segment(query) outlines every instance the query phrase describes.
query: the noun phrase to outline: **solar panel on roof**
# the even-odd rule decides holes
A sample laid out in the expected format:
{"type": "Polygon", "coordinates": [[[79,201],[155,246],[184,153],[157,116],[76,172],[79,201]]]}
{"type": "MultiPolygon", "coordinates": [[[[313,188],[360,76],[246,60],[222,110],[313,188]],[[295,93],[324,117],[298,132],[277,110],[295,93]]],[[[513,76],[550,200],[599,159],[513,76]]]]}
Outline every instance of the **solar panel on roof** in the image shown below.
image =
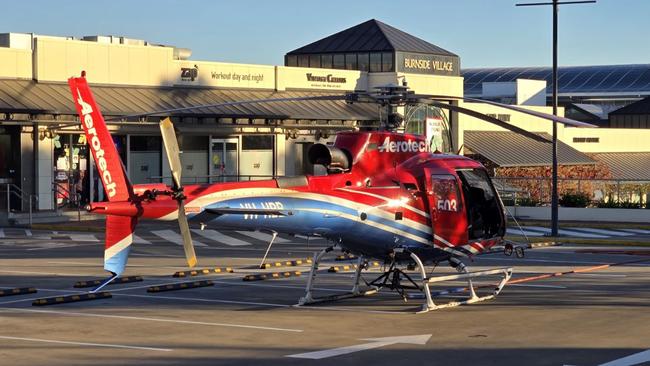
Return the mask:
{"type": "MultiPolygon", "coordinates": [[[[636,64],[634,65],[609,65],[560,67],[558,71],[558,85],[560,93],[613,93],[622,92],[629,93],[650,94],[650,64],[636,64]]],[[[525,68],[519,67],[517,68],[477,68],[462,70],[465,81],[465,93],[480,94],[483,82],[497,81],[504,82],[511,82],[517,79],[527,79],[546,80],[548,84],[547,93],[551,93],[551,67],[535,67],[525,68]]]]}

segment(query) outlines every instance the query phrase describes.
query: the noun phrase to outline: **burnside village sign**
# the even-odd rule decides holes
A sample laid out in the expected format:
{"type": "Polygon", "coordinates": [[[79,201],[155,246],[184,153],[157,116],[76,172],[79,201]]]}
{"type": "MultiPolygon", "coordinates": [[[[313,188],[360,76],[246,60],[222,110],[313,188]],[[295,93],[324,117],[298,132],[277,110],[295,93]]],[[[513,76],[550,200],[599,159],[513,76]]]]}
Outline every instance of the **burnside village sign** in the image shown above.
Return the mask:
{"type": "Polygon", "coordinates": [[[396,54],[397,62],[397,71],[408,73],[428,74],[454,76],[459,76],[460,62],[457,56],[438,55],[397,52],[396,54]]]}

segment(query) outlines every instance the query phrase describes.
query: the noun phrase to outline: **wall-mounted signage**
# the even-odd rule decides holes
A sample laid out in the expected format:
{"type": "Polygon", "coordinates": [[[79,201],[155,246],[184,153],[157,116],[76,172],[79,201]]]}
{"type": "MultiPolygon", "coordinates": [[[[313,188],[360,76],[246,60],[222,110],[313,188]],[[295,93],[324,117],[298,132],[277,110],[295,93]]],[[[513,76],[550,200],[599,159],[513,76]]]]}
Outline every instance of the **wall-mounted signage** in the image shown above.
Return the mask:
{"type": "Polygon", "coordinates": [[[195,81],[198,77],[198,67],[199,66],[195,65],[192,67],[182,67],[181,70],[181,80],[186,81],[195,81]]]}
{"type": "Polygon", "coordinates": [[[248,88],[275,89],[275,69],[273,66],[253,65],[242,65],[211,62],[182,62],[174,61],[178,68],[178,75],[175,84],[231,88],[238,88],[236,87],[248,88]]]}
{"type": "Polygon", "coordinates": [[[338,70],[314,68],[290,67],[284,67],[278,66],[278,90],[288,89],[317,89],[340,90],[350,90],[365,89],[367,86],[367,73],[355,70],[338,70]]]}
{"type": "Polygon", "coordinates": [[[454,56],[432,55],[412,53],[397,52],[397,72],[440,75],[456,76],[460,76],[460,57],[454,56]]]}

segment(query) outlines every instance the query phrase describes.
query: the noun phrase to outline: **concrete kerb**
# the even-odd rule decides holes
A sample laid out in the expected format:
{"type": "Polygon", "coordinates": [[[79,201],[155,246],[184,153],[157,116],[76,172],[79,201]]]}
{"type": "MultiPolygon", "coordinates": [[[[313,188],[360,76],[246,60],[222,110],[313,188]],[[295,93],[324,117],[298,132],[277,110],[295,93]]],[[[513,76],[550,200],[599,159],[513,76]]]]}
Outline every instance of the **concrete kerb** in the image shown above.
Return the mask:
{"type": "Polygon", "coordinates": [[[31,225],[31,229],[40,230],[62,231],[91,232],[105,232],[105,222],[102,220],[94,220],[82,224],[78,223],[70,224],[72,223],[40,223],[31,225]]]}
{"type": "MultiPolygon", "coordinates": [[[[646,239],[630,238],[621,238],[595,239],[580,238],[567,236],[553,237],[529,237],[528,242],[532,243],[553,241],[562,244],[593,245],[629,246],[650,247],[650,238],[646,239]]],[[[526,243],[526,238],[522,236],[513,236],[507,235],[505,239],[521,243],[526,243]]]]}

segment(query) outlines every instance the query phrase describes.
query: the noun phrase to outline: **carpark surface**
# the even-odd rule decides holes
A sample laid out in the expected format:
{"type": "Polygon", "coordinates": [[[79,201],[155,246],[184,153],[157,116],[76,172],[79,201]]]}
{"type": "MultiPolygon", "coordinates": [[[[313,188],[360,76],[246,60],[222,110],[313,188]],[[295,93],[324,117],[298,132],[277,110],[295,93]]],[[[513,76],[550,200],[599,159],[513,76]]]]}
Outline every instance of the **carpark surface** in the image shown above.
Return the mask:
{"type": "MultiPolygon", "coordinates": [[[[38,298],[85,293],[71,286],[77,281],[104,278],[102,234],[57,233],[6,228],[0,242],[0,288],[35,287],[39,293],[0,297],[0,365],[99,365],[132,364],[145,365],[288,364],[395,365],[419,363],[429,365],[597,365],[628,365],[650,363],[650,264],[650,256],[634,255],[575,253],[590,247],[568,245],[527,251],[524,260],[495,254],[480,257],[470,264],[472,270],[513,266],[514,279],[596,266],[602,264],[649,260],[507,286],[495,300],[414,315],[423,299],[413,298],[406,303],[393,292],[381,292],[377,295],[303,307],[294,306],[304,293],[310,265],[263,270],[255,269],[267,247],[263,236],[251,236],[236,232],[214,232],[205,236],[194,235],[205,246],[198,246],[199,268],[233,267],[235,272],[183,278],[172,278],[173,272],[185,270],[182,248],[172,240],[176,228],[143,225],[135,232],[141,242],[134,244],[125,276],[143,276],[143,281],[105,287],[114,296],[108,299],[35,307],[31,303],[38,298]],[[215,286],[148,294],[147,288],[154,285],[210,279],[215,286]],[[302,276],[254,282],[241,281],[246,274],[301,270],[302,276]],[[170,229],[167,237],[158,231],[170,229]]],[[[274,244],[268,261],[302,259],[327,246],[326,241],[282,236],[286,240],[274,244]]],[[[317,287],[321,296],[342,293],[350,288],[352,272],[327,273],[329,266],[349,264],[333,260],[337,252],[327,256],[319,268],[317,287]]],[[[362,274],[367,281],[379,275],[379,268],[372,268],[362,274]]],[[[433,289],[463,286],[462,282],[450,282],[433,289]]],[[[435,273],[452,273],[451,269],[441,265],[435,273]]],[[[478,284],[494,283],[495,279],[485,279],[478,284]]],[[[454,300],[435,298],[436,303],[454,300]]]]}

